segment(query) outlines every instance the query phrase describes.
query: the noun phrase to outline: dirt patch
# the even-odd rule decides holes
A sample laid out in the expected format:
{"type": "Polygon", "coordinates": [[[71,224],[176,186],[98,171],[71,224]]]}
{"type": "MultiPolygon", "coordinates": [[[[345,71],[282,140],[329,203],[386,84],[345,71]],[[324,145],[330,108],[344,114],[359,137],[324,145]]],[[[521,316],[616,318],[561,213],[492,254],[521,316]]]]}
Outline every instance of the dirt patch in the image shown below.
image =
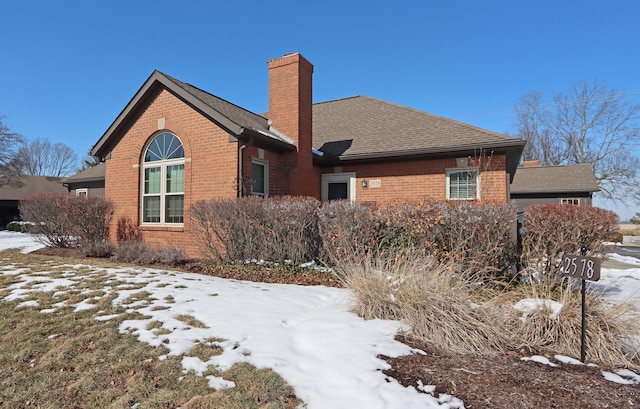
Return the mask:
{"type": "Polygon", "coordinates": [[[32,252],[33,254],[37,254],[41,255],[62,257],[81,258],[86,258],[83,252],[80,248],[63,248],[45,247],[32,252]]]}
{"type": "Polygon", "coordinates": [[[571,409],[600,408],[637,408],[640,404],[640,385],[622,385],[606,380],[600,371],[612,369],[599,368],[582,365],[564,364],[554,360],[551,355],[547,356],[557,367],[521,360],[521,356],[531,356],[523,353],[514,353],[490,358],[466,355],[447,355],[430,349],[423,344],[398,336],[399,341],[426,352],[426,355],[417,354],[395,358],[384,358],[392,368],[383,372],[406,386],[417,386],[419,380],[424,385],[436,385],[436,396],[443,393],[452,395],[463,401],[466,409],[490,408],[495,409],[511,409],[515,407],[522,409],[537,409],[556,408],[571,409]]]}

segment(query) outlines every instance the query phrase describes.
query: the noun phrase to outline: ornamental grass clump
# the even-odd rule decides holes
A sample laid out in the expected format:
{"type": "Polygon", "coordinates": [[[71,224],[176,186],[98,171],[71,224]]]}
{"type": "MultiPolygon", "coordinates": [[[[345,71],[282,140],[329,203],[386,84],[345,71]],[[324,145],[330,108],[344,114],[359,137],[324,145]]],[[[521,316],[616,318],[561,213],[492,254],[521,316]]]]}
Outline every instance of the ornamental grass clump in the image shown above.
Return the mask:
{"type": "Polygon", "coordinates": [[[356,299],[355,312],[367,319],[402,319],[408,324],[407,335],[438,349],[450,353],[471,353],[483,355],[494,355],[505,351],[509,343],[508,338],[498,328],[495,312],[490,303],[476,303],[474,283],[457,273],[459,267],[455,262],[440,263],[432,257],[408,253],[400,253],[359,264],[344,265],[340,267],[345,285],[352,291],[356,299]]]}
{"type": "MultiPolygon", "coordinates": [[[[541,285],[523,285],[513,292],[505,296],[505,303],[515,304],[517,300],[530,300],[530,308],[505,310],[505,328],[509,332],[513,349],[524,348],[535,351],[545,350],[578,358],[581,354],[582,303],[578,280],[565,277],[559,286],[552,290],[541,285]]],[[[624,300],[609,300],[593,287],[588,287],[586,293],[586,360],[613,365],[640,367],[640,326],[632,303],[624,300]]]]}

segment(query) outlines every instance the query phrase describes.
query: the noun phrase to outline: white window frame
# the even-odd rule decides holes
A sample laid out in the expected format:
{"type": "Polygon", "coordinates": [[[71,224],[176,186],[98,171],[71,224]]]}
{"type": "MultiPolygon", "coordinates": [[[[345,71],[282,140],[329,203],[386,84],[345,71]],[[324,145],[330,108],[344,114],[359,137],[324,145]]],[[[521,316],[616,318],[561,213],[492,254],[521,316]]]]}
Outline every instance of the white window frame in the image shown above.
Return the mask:
{"type": "Polygon", "coordinates": [[[265,197],[269,197],[269,163],[268,161],[256,158],[252,158],[251,163],[252,166],[251,171],[251,194],[256,196],[265,197]],[[253,192],[253,166],[254,164],[258,165],[263,166],[264,170],[264,192],[253,192]]]}
{"type": "Polygon", "coordinates": [[[481,194],[480,192],[481,188],[481,181],[480,168],[470,167],[468,168],[451,168],[445,170],[446,178],[445,188],[446,194],[446,200],[481,200],[481,194]],[[462,173],[460,172],[471,173],[476,173],[476,193],[475,197],[461,198],[451,198],[451,175],[455,173],[462,173]]]}
{"type": "Polygon", "coordinates": [[[356,172],[342,172],[340,173],[323,174],[321,177],[321,198],[322,202],[328,201],[328,187],[330,183],[347,183],[347,199],[352,203],[356,201],[356,172]]]}
{"type": "Polygon", "coordinates": [[[561,198],[560,201],[561,204],[572,205],[580,205],[581,203],[581,202],[580,198],[561,198]]]}
{"type": "Polygon", "coordinates": [[[77,189],[75,190],[76,196],[88,196],[88,188],[80,188],[82,189],[77,189]]]}
{"type": "MultiPolygon", "coordinates": [[[[172,159],[168,159],[145,162],[143,154],[143,161],[140,167],[140,226],[160,226],[183,227],[186,214],[186,203],[184,199],[185,195],[186,176],[184,173],[185,158],[183,157],[172,159]],[[180,194],[183,198],[183,215],[182,213],[183,222],[166,222],[166,198],[170,196],[179,196],[180,194]],[[181,165],[183,166],[183,188],[182,192],[167,192],[167,167],[181,165]],[[145,217],[144,211],[145,211],[144,201],[145,197],[155,197],[160,196],[160,222],[154,222],[144,221],[145,217]],[[160,193],[145,193],[145,169],[160,168],[160,193]]],[[[142,151],[146,154],[147,150],[153,142],[160,134],[153,136],[142,151]]],[[[177,135],[173,134],[183,147],[181,140],[177,135]]],[[[172,133],[170,132],[161,132],[164,133],[172,133]]]]}

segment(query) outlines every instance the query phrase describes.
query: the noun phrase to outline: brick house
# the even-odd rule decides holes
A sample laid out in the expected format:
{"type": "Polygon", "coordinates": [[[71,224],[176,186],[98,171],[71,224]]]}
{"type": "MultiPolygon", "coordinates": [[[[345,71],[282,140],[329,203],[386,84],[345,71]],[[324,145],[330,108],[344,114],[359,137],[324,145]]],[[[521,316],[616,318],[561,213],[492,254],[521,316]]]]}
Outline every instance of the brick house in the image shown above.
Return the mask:
{"type": "Polygon", "coordinates": [[[105,197],[114,202],[118,219],[123,214],[139,224],[147,244],[161,246],[172,245],[185,248],[192,255],[198,255],[190,234],[189,205],[203,199],[257,195],[261,196],[296,195],[311,196],[322,200],[345,199],[357,202],[378,203],[419,198],[488,200],[502,202],[509,200],[509,190],[525,141],[413,109],[362,96],[312,104],[312,65],[301,54],[289,54],[268,62],[269,80],[269,113],[256,114],[158,71],[154,71],[92,149],[90,154],[104,161],[105,197]]]}

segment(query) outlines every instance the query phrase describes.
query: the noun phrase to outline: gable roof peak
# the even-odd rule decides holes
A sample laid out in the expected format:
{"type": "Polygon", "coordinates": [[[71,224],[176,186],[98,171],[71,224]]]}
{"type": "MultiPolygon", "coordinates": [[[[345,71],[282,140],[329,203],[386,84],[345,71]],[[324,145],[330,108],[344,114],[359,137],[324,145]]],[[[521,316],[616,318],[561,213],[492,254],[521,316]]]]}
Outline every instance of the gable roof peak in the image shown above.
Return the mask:
{"type": "Polygon", "coordinates": [[[156,69],[151,74],[100,139],[91,149],[92,156],[104,158],[126,132],[131,121],[136,119],[136,113],[152,101],[152,97],[163,89],[168,91],[187,104],[211,121],[229,133],[238,137],[244,135],[248,132],[261,138],[268,144],[274,144],[283,149],[294,149],[289,141],[271,132],[266,118],[207,92],[190,84],[178,80],[156,69]]]}

